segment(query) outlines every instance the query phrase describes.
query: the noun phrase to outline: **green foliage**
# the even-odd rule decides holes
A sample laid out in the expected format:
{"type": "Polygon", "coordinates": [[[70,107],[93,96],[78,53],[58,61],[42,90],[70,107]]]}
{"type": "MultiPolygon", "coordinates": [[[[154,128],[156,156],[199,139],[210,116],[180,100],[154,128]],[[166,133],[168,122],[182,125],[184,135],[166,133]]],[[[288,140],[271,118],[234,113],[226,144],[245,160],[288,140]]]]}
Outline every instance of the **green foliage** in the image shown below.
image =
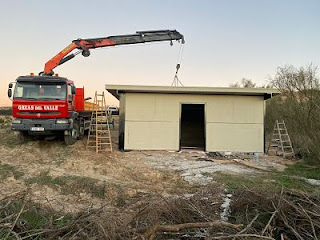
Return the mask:
{"type": "MultiPolygon", "coordinates": [[[[42,236],[41,232],[45,233],[44,229],[57,228],[63,227],[68,224],[72,221],[74,217],[69,214],[64,214],[63,216],[59,213],[50,208],[46,208],[37,203],[32,202],[23,197],[14,199],[9,201],[5,200],[0,201],[0,209],[3,209],[0,212],[0,219],[7,219],[7,221],[14,221],[19,212],[22,212],[14,228],[15,232],[20,232],[21,236],[25,236],[25,234],[21,234],[21,231],[25,233],[29,232],[29,236],[35,234],[34,236],[26,239],[47,239],[47,237],[42,236]]],[[[5,239],[8,232],[9,228],[0,228],[0,239],[5,239]]],[[[12,237],[12,235],[9,235],[8,239],[17,239],[12,237]]]]}
{"type": "Polygon", "coordinates": [[[21,145],[18,140],[18,138],[14,133],[13,131],[6,129],[1,129],[1,127],[0,126],[0,130],[1,132],[3,137],[1,138],[0,145],[8,148],[13,149],[18,147],[21,146],[21,145]]]}
{"type": "Polygon", "coordinates": [[[104,185],[100,185],[98,184],[98,180],[88,177],[78,176],[68,175],[70,176],[61,176],[56,178],[56,179],[65,183],[62,189],[62,193],[67,194],[71,194],[85,192],[91,194],[91,195],[96,197],[103,198],[105,195],[106,188],[104,185]]]}
{"type": "Polygon", "coordinates": [[[37,176],[35,176],[26,180],[26,184],[33,184],[46,185],[50,187],[60,187],[62,194],[78,194],[84,192],[96,197],[103,198],[105,195],[106,188],[104,185],[98,184],[98,180],[91,178],[87,177],[70,175],[66,176],[61,176],[54,178],[50,176],[48,171],[40,173],[41,174],[37,176]]]}
{"type": "Polygon", "coordinates": [[[32,228],[34,229],[43,228],[50,220],[50,216],[46,214],[41,213],[35,208],[33,209],[31,209],[23,213],[22,214],[20,219],[22,220],[32,228]]]}
{"type": "Polygon", "coordinates": [[[267,191],[272,191],[277,192],[283,187],[284,187],[290,190],[299,190],[309,192],[319,191],[318,187],[313,186],[306,182],[303,178],[314,179],[320,179],[320,169],[306,165],[302,162],[294,165],[288,165],[285,171],[281,172],[269,172],[264,174],[260,174],[256,176],[247,176],[245,177],[237,175],[224,174],[220,173],[213,176],[216,181],[223,183],[232,191],[239,190],[247,188],[259,188],[264,189],[267,191]]]}
{"type": "Polygon", "coordinates": [[[45,172],[42,172],[37,176],[32,177],[26,180],[25,182],[28,184],[35,184],[51,186],[51,187],[56,186],[62,186],[66,183],[65,182],[58,178],[54,178],[50,176],[48,171],[43,171],[45,172]]]}
{"type": "MultiPolygon", "coordinates": [[[[44,227],[47,222],[49,221],[50,217],[48,214],[43,214],[43,210],[42,212],[39,207],[34,204],[30,204],[31,207],[21,213],[19,220],[20,220],[19,223],[31,228],[39,228],[44,227]]],[[[19,213],[22,208],[24,208],[25,202],[21,199],[15,201],[6,208],[6,211],[2,212],[1,211],[0,218],[5,218],[7,215],[19,213]]],[[[2,205],[6,203],[4,202],[0,203],[0,207],[4,207],[2,205]]]]}
{"type": "Polygon", "coordinates": [[[309,179],[315,179],[320,180],[320,167],[318,166],[314,166],[308,165],[308,161],[303,161],[293,165],[289,165],[285,171],[288,175],[293,175],[303,177],[309,179]]]}
{"type": "Polygon", "coordinates": [[[7,178],[12,175],[15,179],[19,179],[25,174],[22,172],[17,170],[15,167],[8,164],[0,164],[0,180],[3,180],[7,178]]]}
{"type": "Polygon", "coordinates": [[[2,129],[8,128],[10,127],[12,119],[10,116],[1,116],[0,114],[0,128],[4,128],[2,129]]]}

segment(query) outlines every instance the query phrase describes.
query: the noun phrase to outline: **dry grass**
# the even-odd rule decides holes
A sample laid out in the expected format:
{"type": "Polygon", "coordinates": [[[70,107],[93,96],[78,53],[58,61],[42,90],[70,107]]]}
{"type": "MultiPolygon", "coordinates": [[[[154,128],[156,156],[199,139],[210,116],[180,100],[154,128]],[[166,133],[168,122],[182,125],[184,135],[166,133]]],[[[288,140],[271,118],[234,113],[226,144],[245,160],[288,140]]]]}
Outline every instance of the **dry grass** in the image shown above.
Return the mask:
{"type": "Polygon", "coordinates": [[[253,239],[318,239],[320,232],[320,196],[299,192],[295,192],[284,190],[276,194],[256,189],[248,189],[234,194],[231,206],[231,215],[228,222],[219,221],[220,206],[222,199],[222,189],[207,186],[201,189],[192,196],[179,196],[175,198],[165,198],[159,195],[142,196],[135,204],[128,205],[126,209],[111,209],[104,206],[94,209],[89,207],[84,211],[74,214],[67,214],[63,212],[57,212],[49,207],[44,207],[31,201],[28,192],[19,192],[8,195],[0,195],[0,239],[7,239],[130,239],[253,239]]]}

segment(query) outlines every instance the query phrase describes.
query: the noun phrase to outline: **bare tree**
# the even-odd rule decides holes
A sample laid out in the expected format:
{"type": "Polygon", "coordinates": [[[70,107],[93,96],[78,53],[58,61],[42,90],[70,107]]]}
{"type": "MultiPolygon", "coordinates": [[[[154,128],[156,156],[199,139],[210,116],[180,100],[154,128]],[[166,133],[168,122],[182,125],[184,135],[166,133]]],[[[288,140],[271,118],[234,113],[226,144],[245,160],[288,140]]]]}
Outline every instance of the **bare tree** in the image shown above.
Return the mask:
{"type": "Polygon", "coordinates": [[[244,78],[242,78],[240,82],[237,82],[233,84],[230,84],[229,87],[240,88],[254,88],[256,87],[256,83],[252,83],[254,82],[250,79],[244,78]]]}
{"type": "Polygon", "coordinates": [[[253,83],[251,79],[243,78],[242,77],[241,84],[244,88],[254,88],[256,87],[256,83],[253,83]]]}
{"type": "Polygon", "coordinates": [[[229,87],[234,88],[241,88],[241,86],[239,82],[237,82],[233,84],[229,84],[229,87]]]}
{"type": "Polygon", "coordinates": [[[280,90],[281,94],[279,97],[271,99],[267,104],[267,122],[275,121],[275,119],[283,119],[286,121],[289,132],[293,141],[294,145],[299,152],[304,155],[313,156],[318,159],[320,159],[320,107],[320,82],[317,73],[317,67],[311,64],[306,67],[297,68],[293,66],[289,66],[279,67],[274,78],[271,79],[271,83],[280,90]]]}

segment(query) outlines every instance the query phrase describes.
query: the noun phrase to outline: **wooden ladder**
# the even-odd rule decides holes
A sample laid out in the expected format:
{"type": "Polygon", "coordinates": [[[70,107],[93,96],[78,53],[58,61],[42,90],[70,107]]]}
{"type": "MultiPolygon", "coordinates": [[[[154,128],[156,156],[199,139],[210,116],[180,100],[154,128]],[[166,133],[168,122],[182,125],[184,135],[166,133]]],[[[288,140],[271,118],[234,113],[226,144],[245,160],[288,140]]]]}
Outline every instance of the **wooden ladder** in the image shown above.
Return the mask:
{"type": "Polygon", "coordinates": [[[284,121],[279,121],[277,119],[273,130],[272,138],[267,150],[267,155],[269,152],[269,150],[274,149],[277,155],[283,156],[285,158],[290,156],[294,156],[294,151],[293,149],[291,140],[289,135],[284,121]]]}
{"type": "Polygon", "coordinates": [[[94,104],[96,104],[96,109],[92,110],[89,132],[87,142],[87,148],[95,148],[96,153],[109,151],[112,152],[112,143],[109,122],[109,115],[106,109],[106,104],[104,92],[98,95],[96,91],[94,100],[94,104]]]}

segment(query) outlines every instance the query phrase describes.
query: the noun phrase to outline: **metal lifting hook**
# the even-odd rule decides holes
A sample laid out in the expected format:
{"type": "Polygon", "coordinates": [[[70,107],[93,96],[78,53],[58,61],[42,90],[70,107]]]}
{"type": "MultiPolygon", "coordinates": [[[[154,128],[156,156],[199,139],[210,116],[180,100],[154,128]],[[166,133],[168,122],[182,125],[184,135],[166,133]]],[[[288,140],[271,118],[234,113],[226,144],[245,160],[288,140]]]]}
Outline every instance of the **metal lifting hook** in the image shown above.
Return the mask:
{"type": "Polygon", "coordinates": [[[173,82],[172,82],[171,86],[176,86],[176,87],[180,86],[184,86],[180,80],[179,80],[178,76],[178,72],[181,66],[182,56],[183,52],[183,48],[184,40],[181,44],[179,52],[178,61],[178,62],[176,66],[176,70],[173,82]]]}

